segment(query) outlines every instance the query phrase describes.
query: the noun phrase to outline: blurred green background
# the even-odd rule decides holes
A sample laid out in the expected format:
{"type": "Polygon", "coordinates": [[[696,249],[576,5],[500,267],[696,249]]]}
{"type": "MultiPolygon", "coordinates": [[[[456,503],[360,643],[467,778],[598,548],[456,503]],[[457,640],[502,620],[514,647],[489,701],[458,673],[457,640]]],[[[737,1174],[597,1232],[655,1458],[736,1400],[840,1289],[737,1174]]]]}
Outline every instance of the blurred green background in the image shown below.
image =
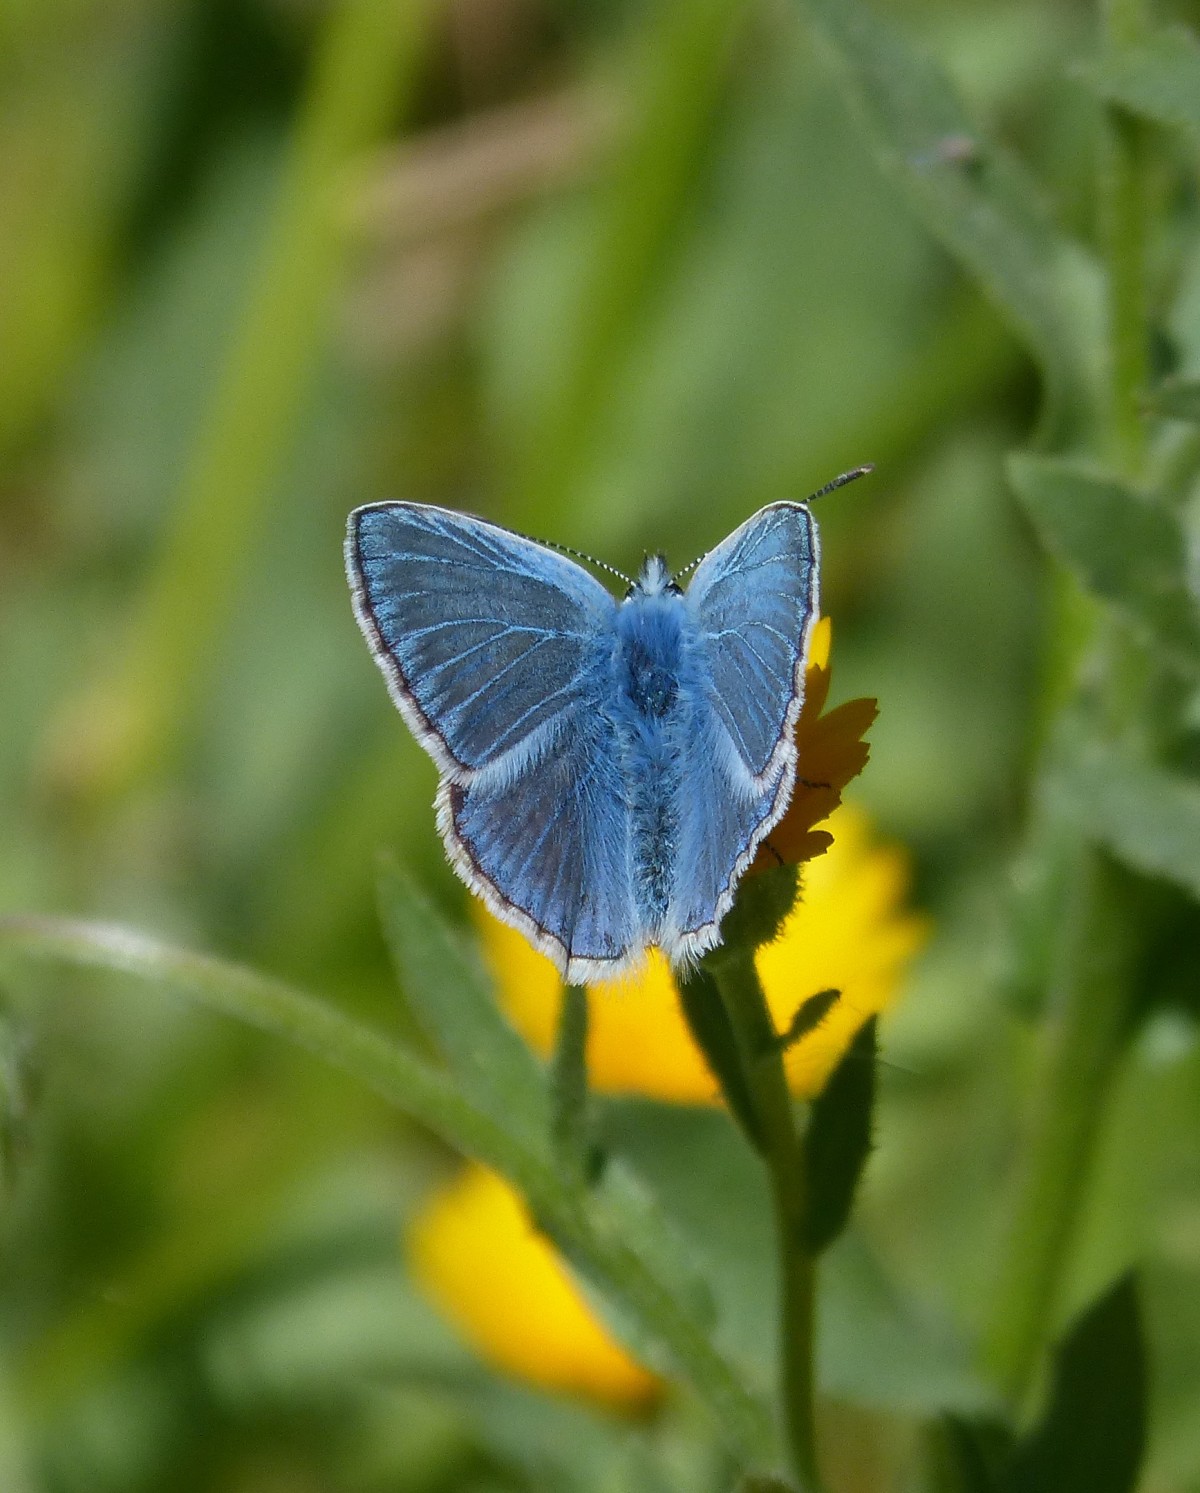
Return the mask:
{"type": "MultiPolygon", "coordinates": [[[[855,795],[914,856],[917,898],[937,930],[900,1009],[887,1021],[879,1141],[855,1232],[830,1265],[821,1348],[837,1490],[920,1488],[918,1419],[982,1403],[970,1347],[987,1319],[1009,1165],[1023,1125],[1035,1038],[1011,996],[1009,908],[1030,776],[1062,649],[1059,587],[1005,483],[1004,453],[1031,440],[1040,407],[1038,374],[1021,345],[871,157],[824,56],[791,4],[628,0],[3,0],[0,4],[0,907],[109,918],[288,977],[392,1029],[405,1023],[373,912],[376,851],[393,846],[453,913],[463,906],[433,830],[434,770],[395,715],[352,619],[340,557],[346,512],[394,496],[460,506],[631,570],[649,548],[681,566],[766,501],[803,496],[843,469],[870,459],[875,476],[822,502],[824,608],[834,619],[834,698],[878,696],[872,762],[855,795]]],[[[98,976],[1,970],[0,1491],[211,1490],[264,1493],[724,1487],[721,1457],[684,1409],[647,1434],[499,1383],[477,1367],[404,1281],[399,1229],[450,1158],[350,1082],[268,1040],[98,976]]],[[[1200,1490],[1200,1058],[1192,1022],[1165,1007],[1144,1023],[1119,1077],[1064,1309],[1076,1307],[1127,1261],[1140,1261],[1154,1373],[1148,1493],[1200,1490]]],[[[878,8],[952,76],[980,127],[1019,151],[1067,231],[1094,243],[1096,103],[1074,66],[1095,47],[1093,7],[1056,0],[978,5],[899,0],[878,8]]],[[[1200,214],[1191,152],[1165,144],[1157,182],[1152,311],[1177,359],[1200,358],[1200,214]]],[[[704,1186],[747,1165],[719,1117],[613,1105],[612,1126],[704,1236],[704,1186]]],[[[971,169],[972,140],[948,136],[909,170],[971,169]]]]}

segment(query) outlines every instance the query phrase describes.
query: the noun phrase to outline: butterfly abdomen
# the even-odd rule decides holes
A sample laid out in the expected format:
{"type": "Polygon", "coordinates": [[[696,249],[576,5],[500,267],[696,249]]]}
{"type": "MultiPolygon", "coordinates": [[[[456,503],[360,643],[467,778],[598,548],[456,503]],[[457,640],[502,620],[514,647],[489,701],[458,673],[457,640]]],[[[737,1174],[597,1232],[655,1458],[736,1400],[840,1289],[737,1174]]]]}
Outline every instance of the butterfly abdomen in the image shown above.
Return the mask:
{"type": "Polygon", "coordinates": [[[635,901],[648,936],[653,938],[663,923],[669,902],[678,835],[676,807],[680,768],[673,726],[680,709],[680,662],[682,654],[683,607],[677,595],[646,596],[636,593],[623,604],[618,615],[616,664],[618,683],[616,717],[631,826],[630,854],[635,901]]]}

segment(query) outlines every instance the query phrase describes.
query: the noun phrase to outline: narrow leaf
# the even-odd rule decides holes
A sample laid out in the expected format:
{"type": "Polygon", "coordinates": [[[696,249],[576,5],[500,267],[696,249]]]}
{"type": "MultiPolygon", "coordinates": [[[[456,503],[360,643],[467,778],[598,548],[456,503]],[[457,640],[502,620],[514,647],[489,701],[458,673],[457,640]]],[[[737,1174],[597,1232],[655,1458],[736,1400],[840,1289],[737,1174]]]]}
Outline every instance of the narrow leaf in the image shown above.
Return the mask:
{"type": "Polygon", "coordinates": [[[343,1015],[338,1009],[281,981],[226,961],[178,949],[120,925],[17,914],[0,918],[0,948],[34,958],[127,974],[292,1042],[350,1074],[458,1148],[511,1175],[522,1176],[528,1171],[502,1130],[458,1093],[448,1076],[401,1045],[343,1015]]]}
{"type": "Polygon", "coordinates": [[[733,1117],[752,1145],[761,1152],[765,1148],[761,1126],[750,1088],[745,1076],[733,1029],[718,987],[712,975],[703,966],[677,978],[681,1008],[692,1036],[700,1049],[733,1117]]]}
{"type": "Polygon", "coordinates": [[[1200,379],[1173,378],[1165,380],[1155,387],[1145,398],[1145,406],[1150,412],[1166,418],[1200,424],[1200,379]]]}
{"type": "Polygon", "coordinates": [[[779,1044],[782,1049],[790,1048],[813,1031],[821,1024],[840,998],[841,991],[831,988],[818,992],[804,1000],[797,1009],[786,1031],[780,1034],[779,1044]]]}
{"type": "Polygon", "coordinates": [[[708,1312],[682,1263],[682,1253],[636,1183],[621,1167],[608,1169],[603,1187],[588,1193],[563,1188],[545,1159],[517,1142],[509,1131],[462,1096],[449,1076],[406,1049],[319,1000],[282,982],[221,960],[180,950],[123,927],[47,917],[0,915],[0,953],[126,974],[282,1037],[342,1069],[457,1148],[505,1174],[525,1196],[534,1215],[608,1297],[616,1301],[639,1342],[651,1343],[664,1366],[688,1381],[711,1412],[727,1444],[746,1460],[761,1460],[771,1446],[770,1416],[763,1402],[747,1388],[739,1371],[712,1345],[708,1312]]]}
{"type": "Polygon", "coordinates": [[[964,108],[948,75],[857,0],[797,0],[798,7],[835,67],[848,100],[884,173],[903,190],[929,230],[978,282],[1041,367],[1045,383],[1049,425],[1058,433],[1088,403],[1088,390],[1095,381],[1087,348],[1090,328],[1099,323],[1100,277],[1082,249],[1057,230],[1020,165],[993,141],[987,140],[964,108]]]}
{"type": "Polygon", "coordinates": [[[1083,74],[1101,97],[1149,120],[1187,131],[1194,141],[1200,141],[1200,44],[1194,34],[1182,27],[1170,27],[1132,47],[1093,63],[1083,74]]]}
{"type": "Polygon", "coordinates": [[[549,1142],[551,1122],[548,1086],[544,1069],[498,1008],[485,972],[462,934],[451,928],[410,876],[392,861],[383,863],[378,890],[382,923],[401,986],[419,1024],[455,1072],[468,1096],[491,1116],[536,1149],[545,1151],[549,1142]]]}
{"type": "Polygon", "coordinates": [[[1089,590],[1118,609],[1143,638],[1165,650],[1178,667],[1193,671],[1200,662],[1200,609],[1188,588],[1187,542],[1177,513],[1148,499],[1116,479],[1061,460],[1021,455],[1009,459],[1009,476],[1045,544],[1089,590]]]}
{"type": "MultiPolygon", "coordinates": [[[[692,1320],[708,1332],[715,1320],[715,1308],[711,1288],[697,1271],[683,1239],[668,1219],[641,1176],[622,1160],[613,1159],[589,1194],[589,1214],[594,1226],[603,1228],[615,1246],[632,1248],[641,1259],[651,1264],[658,1279],[669,1280],[679,1300],[685,1303],[692,1320]]],[[[650,1348],[642,1331],[638,1332],[644,1348],[650,1348]]],[[[583,1261],[584,1270],[594,1275],[583,1261]]]]}
{"type": "Polygon", "coordinates": [[[809,1187],[804,1235],[809,1249],[815,1253],[825,1249],[844,1230],[870,1149],[875,1091],[876,1017],[872,1017],[863,1025],[828,1082],[814,1102],[804,1142],[809,1187]]]}
{"type": "Polygon", "coordinates": [[[1133,1493],[1145,1447],[1147,1386],[1145,1353],[1134,1276],[1127,1273],[1079,1319],[1056,1352],[1049,1405],[1040,1424],[1017,1449],[1004,1484],[1005,1493],[1133,1493]]]}
{"type": "Polygon", "coordinates": [[[1171,881],[1200,901],[1200,782],[1143,762],[1101,742],[1081,750],[1056,778],[1055,791],[1063,808],[1078,820],[1090,838],[1105,846],[1114,857],[1134,870],[1171,881]]]}

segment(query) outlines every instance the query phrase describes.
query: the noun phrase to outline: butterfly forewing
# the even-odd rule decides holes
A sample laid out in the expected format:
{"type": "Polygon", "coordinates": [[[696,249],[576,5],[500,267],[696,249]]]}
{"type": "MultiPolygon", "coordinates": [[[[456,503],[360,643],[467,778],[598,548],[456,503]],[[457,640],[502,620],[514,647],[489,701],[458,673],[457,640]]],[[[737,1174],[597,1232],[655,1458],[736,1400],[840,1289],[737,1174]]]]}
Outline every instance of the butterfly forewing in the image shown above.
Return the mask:
{"type": "Polygon", "coordinates": [[[351,517],[346,557],[359,619],[397,704],[444,774],[438,797],[439,827],[454,867],[492,910],[517,926],[572,979],[595,978],[597,964],[609,968],[641,950],[630,888],[628,808],[610,712],[615,601],[605,588],[569,559],[481,520],[425,505],[390,503],[359,508],[351,517]]]}
{"type": "Polygon", "coordinates": [[[435,507],[397,502],[371,505],[352,514],[346,554],[359,620],[402,712],[442,769],[463,778],[525,748],[555,731],[573,705],[598,637],[611,628],[615,603],[606,589],[570,560],[486,522],[435,507]]]}
{"type": "Polygon", "coordinates": [[[703,559],[684,598],[700,644],[705,696],[749,773],[764,787],[773,776],[773,768],[790,746],[789,713],[792,726],[802,683],[808,634],[818,609],[818,537],[810,511],[801,504],[779,503],[764,507],[703,559]]]}
{"type": "Polygon", "coordinates": [[[673,958],[693,957],[717,941],[719,924],[730,906],[737,883],[790,800],[795,774],[794,730],[801,703],[808,638],[818,607],[818,541],[811,515],[801,504],[776,504],[759,511],[703,560],[684,600],[692,630],[694,679],[689,699],[692,716],[680,736],[681,782],[676,813],[678,855],[665,942],[673,958]]]}

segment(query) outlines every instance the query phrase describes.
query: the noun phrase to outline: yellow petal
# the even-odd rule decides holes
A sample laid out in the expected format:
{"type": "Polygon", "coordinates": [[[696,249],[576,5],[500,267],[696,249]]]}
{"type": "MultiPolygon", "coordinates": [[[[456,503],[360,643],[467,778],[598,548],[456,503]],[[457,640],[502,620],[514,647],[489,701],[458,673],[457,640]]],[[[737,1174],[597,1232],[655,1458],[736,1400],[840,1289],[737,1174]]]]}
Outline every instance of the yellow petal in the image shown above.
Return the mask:
{"type": "Polygon", "coordinates": [[[485,1359],[503,1371],[551,1391],[577,1395],[625,1410],[646,1408],[662,1396],[662,1382],[631,1359],[593,1315],[567,1269],[543,1236],[535,1231],[517,1195],[498,1174],[472,1164],[432,1199],[411,1228],[408,1243],[414,1274],[431,1298],[485,1359]]]}

